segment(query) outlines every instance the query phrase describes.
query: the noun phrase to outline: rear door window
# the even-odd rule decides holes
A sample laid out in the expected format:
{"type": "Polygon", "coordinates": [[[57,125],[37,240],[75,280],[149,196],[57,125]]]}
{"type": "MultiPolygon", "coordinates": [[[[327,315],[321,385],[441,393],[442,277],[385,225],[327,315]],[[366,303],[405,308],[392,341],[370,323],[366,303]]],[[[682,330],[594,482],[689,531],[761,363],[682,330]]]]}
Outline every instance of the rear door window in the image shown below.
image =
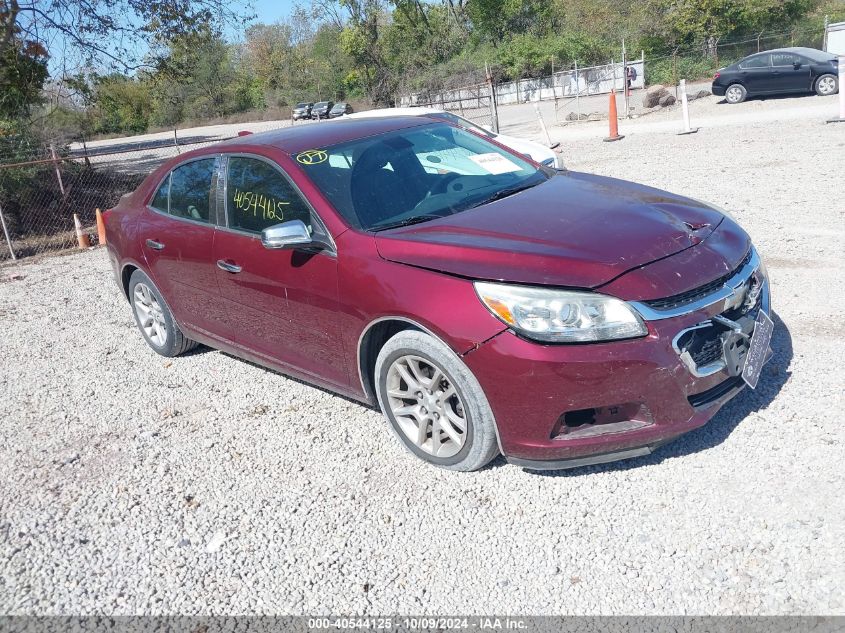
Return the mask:
{"type": "Polygon", "coordinates": [[[740,63],[739,66],[742,69],[752,69],[767,68],[769,65],[769,54],[765,54],[752,57],[740,63]]]}
{"type": "Polygon", "coordinates": [[[249,157],[231,156],[228,163],[226,207],[229,228],[258,233],[271,226],[293,220],[300,220],[312,231],[312,221],[310,208],[280,171],[266,161],[249,157]]]}
{"type": "Polygon", "coordinates": [[[149,204],[151,208],[173,216],[205,223],[214,223],[211,212],[212,206],[212,180],[217,164],[217,157],[210,157],[188,162],[175,168],[162,182],[149,204]]]}
{"type": "Polygon", "coordinates": [[[773,66],[793,66],[797,62],[801,61],[797,55],[791,53],[779,52],[777,53],[772,53],[771,56],[773,66]]]}

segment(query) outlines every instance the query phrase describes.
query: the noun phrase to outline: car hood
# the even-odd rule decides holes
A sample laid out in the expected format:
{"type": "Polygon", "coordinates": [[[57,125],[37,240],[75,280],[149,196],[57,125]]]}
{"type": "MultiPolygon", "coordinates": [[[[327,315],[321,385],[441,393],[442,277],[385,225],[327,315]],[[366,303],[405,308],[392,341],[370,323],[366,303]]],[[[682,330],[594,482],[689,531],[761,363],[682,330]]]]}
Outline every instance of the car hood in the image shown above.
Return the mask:
{"type": "Polygon", "coordinates": [[[376,233],[375,240],[380,255],[387,260],[476,279],[586,288],[593,288],[605,284],[628,271],[667,257],[696,245],[708,237],[724,218],[720,212],[699,202],[645,186],[610,178],[574,172],[566,172],[552,177],[546,182],[501,200],[437,220],[376,233]]]}

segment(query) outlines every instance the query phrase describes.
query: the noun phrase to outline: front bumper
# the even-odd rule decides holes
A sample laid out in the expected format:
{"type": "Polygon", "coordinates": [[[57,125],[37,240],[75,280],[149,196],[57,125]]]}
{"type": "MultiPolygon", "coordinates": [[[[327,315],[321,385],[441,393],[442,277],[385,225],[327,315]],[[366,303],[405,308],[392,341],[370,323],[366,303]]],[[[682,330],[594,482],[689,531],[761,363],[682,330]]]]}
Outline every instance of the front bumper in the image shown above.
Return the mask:
{"type": "MultiPolygon", "coordinates": [[[[708,422],[724,404],[746,387],[741,377],[728,367],[708,372],[694,372],[677,348],[678,335],[724,313],[724,301],[682,315],[648,321],[649,335],[640,339],[585,345],[544,345],[522,339],[510,331],[503,332],[463,358],[484,389],[496,420],[501,450],[510,462],[535,470],[570,468],[646,455],[659,446],[708,422]]],[[[761,309],[770,314],[769,282],[765,282],[756,306],[748,313],[761,309]]]]}

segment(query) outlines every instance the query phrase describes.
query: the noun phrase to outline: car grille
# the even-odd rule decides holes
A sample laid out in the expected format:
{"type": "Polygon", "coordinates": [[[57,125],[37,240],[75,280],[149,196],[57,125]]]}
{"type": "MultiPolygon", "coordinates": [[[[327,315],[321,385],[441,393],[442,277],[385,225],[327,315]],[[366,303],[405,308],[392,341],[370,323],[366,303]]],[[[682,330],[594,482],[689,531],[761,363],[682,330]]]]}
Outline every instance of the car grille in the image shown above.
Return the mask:
{"type": "Polygon", "coordinates": [[[750,261],[752,254],[752,249],[747,254],[736,268],[728,274],[724,275],[713,281],[683,293],[660,299],[646,301],[643,303],[656,310],[668,310],[684,306],[699,300],[718,290],[734,275],[750,261]]]}

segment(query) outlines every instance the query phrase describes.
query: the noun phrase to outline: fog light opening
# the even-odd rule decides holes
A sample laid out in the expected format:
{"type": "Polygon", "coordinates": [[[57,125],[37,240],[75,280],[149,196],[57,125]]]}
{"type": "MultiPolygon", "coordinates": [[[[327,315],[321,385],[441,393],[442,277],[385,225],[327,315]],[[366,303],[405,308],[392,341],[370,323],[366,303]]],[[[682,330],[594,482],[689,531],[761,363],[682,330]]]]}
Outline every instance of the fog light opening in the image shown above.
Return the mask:
{"type": "Polygon", "coordinates": [[[571,439],[631,431],[653,424],[653,419],[647,407],[639,402],[622,404],[574,410],[563,413],[558,419],[551,434],[552,439],[571,439]]]}

